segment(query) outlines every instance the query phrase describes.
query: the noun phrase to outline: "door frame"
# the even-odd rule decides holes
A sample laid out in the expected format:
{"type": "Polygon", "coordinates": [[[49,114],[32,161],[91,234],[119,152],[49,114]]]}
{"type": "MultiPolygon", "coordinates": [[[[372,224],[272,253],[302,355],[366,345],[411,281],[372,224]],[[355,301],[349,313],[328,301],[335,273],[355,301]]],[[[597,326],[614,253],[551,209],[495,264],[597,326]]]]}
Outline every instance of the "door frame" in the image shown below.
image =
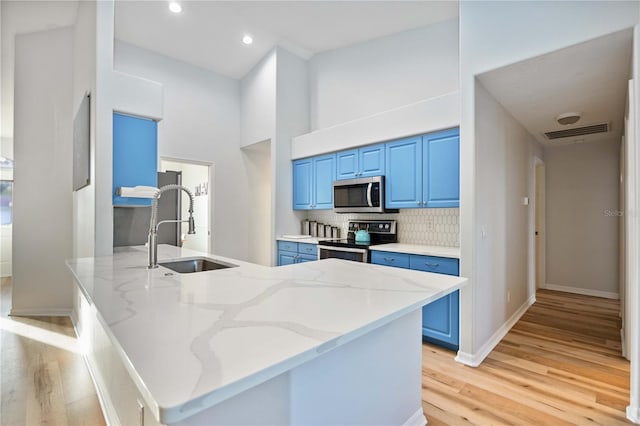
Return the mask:
{"type": "MultiPolygon", "coordinates": [[[[538,202],[538,191],[537,174],[540,166],[544,172],[545,162],[539,157],[534,155],[531,165],[530,179],[531,185],[531,202],[529,218],[529,280],[528,284],[529,290],[529,297],[535,301],[535,296],[537,288],[542,288],[537,286],[538,280],[539,270],[542,271],[542,283],[544,286],[546,265],[545,251],[546,253],[546,240],[545,211],[542,212],[543,220],[541,235],[536,238],[537,212],[538,202]],[[537,253],[538,245],[541,245],[542,251],[542,256],[538,260],[537,253]],[[538,261],[541,263],[539,266],[538,261]]],[[[540,198],[546,200],[546,196],[545,187],[542,187],[540,198]]]]}

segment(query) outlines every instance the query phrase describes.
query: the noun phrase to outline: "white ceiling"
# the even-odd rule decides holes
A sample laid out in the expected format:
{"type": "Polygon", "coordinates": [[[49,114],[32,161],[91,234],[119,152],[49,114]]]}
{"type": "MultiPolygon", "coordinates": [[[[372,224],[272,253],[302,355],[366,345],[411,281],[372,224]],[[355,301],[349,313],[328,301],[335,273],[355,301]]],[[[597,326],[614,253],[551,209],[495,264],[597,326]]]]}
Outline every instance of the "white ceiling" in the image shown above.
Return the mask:
{"type": "MultiPolygon", "coordinates": [[[[75,23],[77,11],[77,1],[13,1],[1,0],[0,5],[1,23],[1,63],[0,74],[2,114],[0,118],[1,137],[9,139],[13,137],[13,91],[14,69],[14,45],[15,35],[69,26],[75,23]]],[[[9,156],[9,152],[5,152],[5,144],[3,138],[2,154],[9,156]]]]}
{"type": "Polygon", "coordinates": [[[608,139],[619,140],[622,134],[628,80],[631,74],[632,40],[632,30],[625,30],[482,74],[478,78],[489,92],[542,144],[548,146],[608,139]],[[610,133],[559,139],[550,142],[542,133],[549,131],[567,129],[611,121],[610,133]],[[582,117],[575,125],[563,126],[554,121],[556,116],[562,112],[581,112],[582,117]]]}
{"type": "Polygon", "coordinates": [[[277,44],[306,59],[317,53],[458,17],[458,1],[239,1],[182,1],[183,11],[178,15],[168,11],[168,1],[127,1],[117,0],[115,11],[115,35],[117,39],[208,69],[233,78],[241,78],[268,52],[277,44]],[[255,38],[251,46],[242,45],[241,38],[247,32],[255,38]]]}

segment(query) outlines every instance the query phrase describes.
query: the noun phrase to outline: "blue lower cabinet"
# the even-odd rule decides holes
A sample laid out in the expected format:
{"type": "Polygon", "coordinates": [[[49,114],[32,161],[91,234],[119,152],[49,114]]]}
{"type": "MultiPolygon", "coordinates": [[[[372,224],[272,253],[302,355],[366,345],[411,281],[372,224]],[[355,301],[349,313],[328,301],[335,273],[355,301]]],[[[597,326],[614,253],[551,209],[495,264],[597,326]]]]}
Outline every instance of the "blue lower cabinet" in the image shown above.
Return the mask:
{"type": "Polygon", "coordinates": [[[371,263],[408,269],[410,256],[405,253],[386,252],[376,251],[371,251],[371,263]]]}
{"type": "Polygon", "coordinates": [[[278,254],[278,266],[285,265],[293,264],[296,263],[296,259],[297,255],[289,252],[283,251],[279,251],[278,254]]]}
{"type": "Polygon", "coordinates": [[[459,346],[459,290],[456,291],[429,304],[423,307],[422,318],[422,332],[424,340],[453,350],[458,350],[459,346]]]}
{"type": "Polygon", "coordinates": [[[317,245],[315,244],[290,242],[291,241],[278,241],[278,266],[308,262],[317,260],[317,245]]]}
{"type": "MultiPolygon", "coordinates": [[[[459,291],[456,291],[423,307],[422,316],[422,334],[424,340],[452,350],[458,350],[459,346],[459,291]]],[[[450,258],[378,251],[371,251],[371,263],[429,272],[459,276],[459,260],[450,258]]]]}

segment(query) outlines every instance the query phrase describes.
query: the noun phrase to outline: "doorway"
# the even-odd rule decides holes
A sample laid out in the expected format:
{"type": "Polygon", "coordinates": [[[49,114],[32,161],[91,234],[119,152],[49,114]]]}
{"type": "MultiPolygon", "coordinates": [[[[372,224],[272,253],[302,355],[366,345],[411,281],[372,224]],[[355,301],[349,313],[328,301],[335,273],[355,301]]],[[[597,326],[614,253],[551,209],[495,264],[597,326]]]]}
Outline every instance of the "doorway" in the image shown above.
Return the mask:
{"type": "MultiPolygon", "coordinates": [[[[163,158],[160,162],[160,172],[180,172],[182,179],[182,185],[191,191],[194,196],[194,210],[193,214],[195,223],[195,235],[188,235],[188,224],[183,223],[180,235],[183,248],[191,249],[208,253],[211,252],[211,232],[212,216],[210,199],[211,189],[213,188],[212,175],[213,164],[207,163],[203,163],[171,158],[163,158]]],[[[189,202],[181,202],[182,213],[182,218],[188,218],[188,214],[189,202]]]]}

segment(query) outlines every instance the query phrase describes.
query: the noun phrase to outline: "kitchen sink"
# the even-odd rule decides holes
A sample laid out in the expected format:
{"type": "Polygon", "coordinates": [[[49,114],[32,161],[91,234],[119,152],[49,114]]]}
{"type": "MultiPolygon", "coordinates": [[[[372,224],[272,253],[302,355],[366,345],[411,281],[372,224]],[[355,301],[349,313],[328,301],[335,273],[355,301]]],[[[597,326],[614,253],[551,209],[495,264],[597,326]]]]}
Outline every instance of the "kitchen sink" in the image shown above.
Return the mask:
{"type": "Polygon", "coordinates": [[[235,267],[238,265],[234,265],[211,260],[203,257],[194,257],[196,258],[183,259],[166,262],[159,262],[159,265],[179,273],[190,273],[215,270],[235,267]]]}

